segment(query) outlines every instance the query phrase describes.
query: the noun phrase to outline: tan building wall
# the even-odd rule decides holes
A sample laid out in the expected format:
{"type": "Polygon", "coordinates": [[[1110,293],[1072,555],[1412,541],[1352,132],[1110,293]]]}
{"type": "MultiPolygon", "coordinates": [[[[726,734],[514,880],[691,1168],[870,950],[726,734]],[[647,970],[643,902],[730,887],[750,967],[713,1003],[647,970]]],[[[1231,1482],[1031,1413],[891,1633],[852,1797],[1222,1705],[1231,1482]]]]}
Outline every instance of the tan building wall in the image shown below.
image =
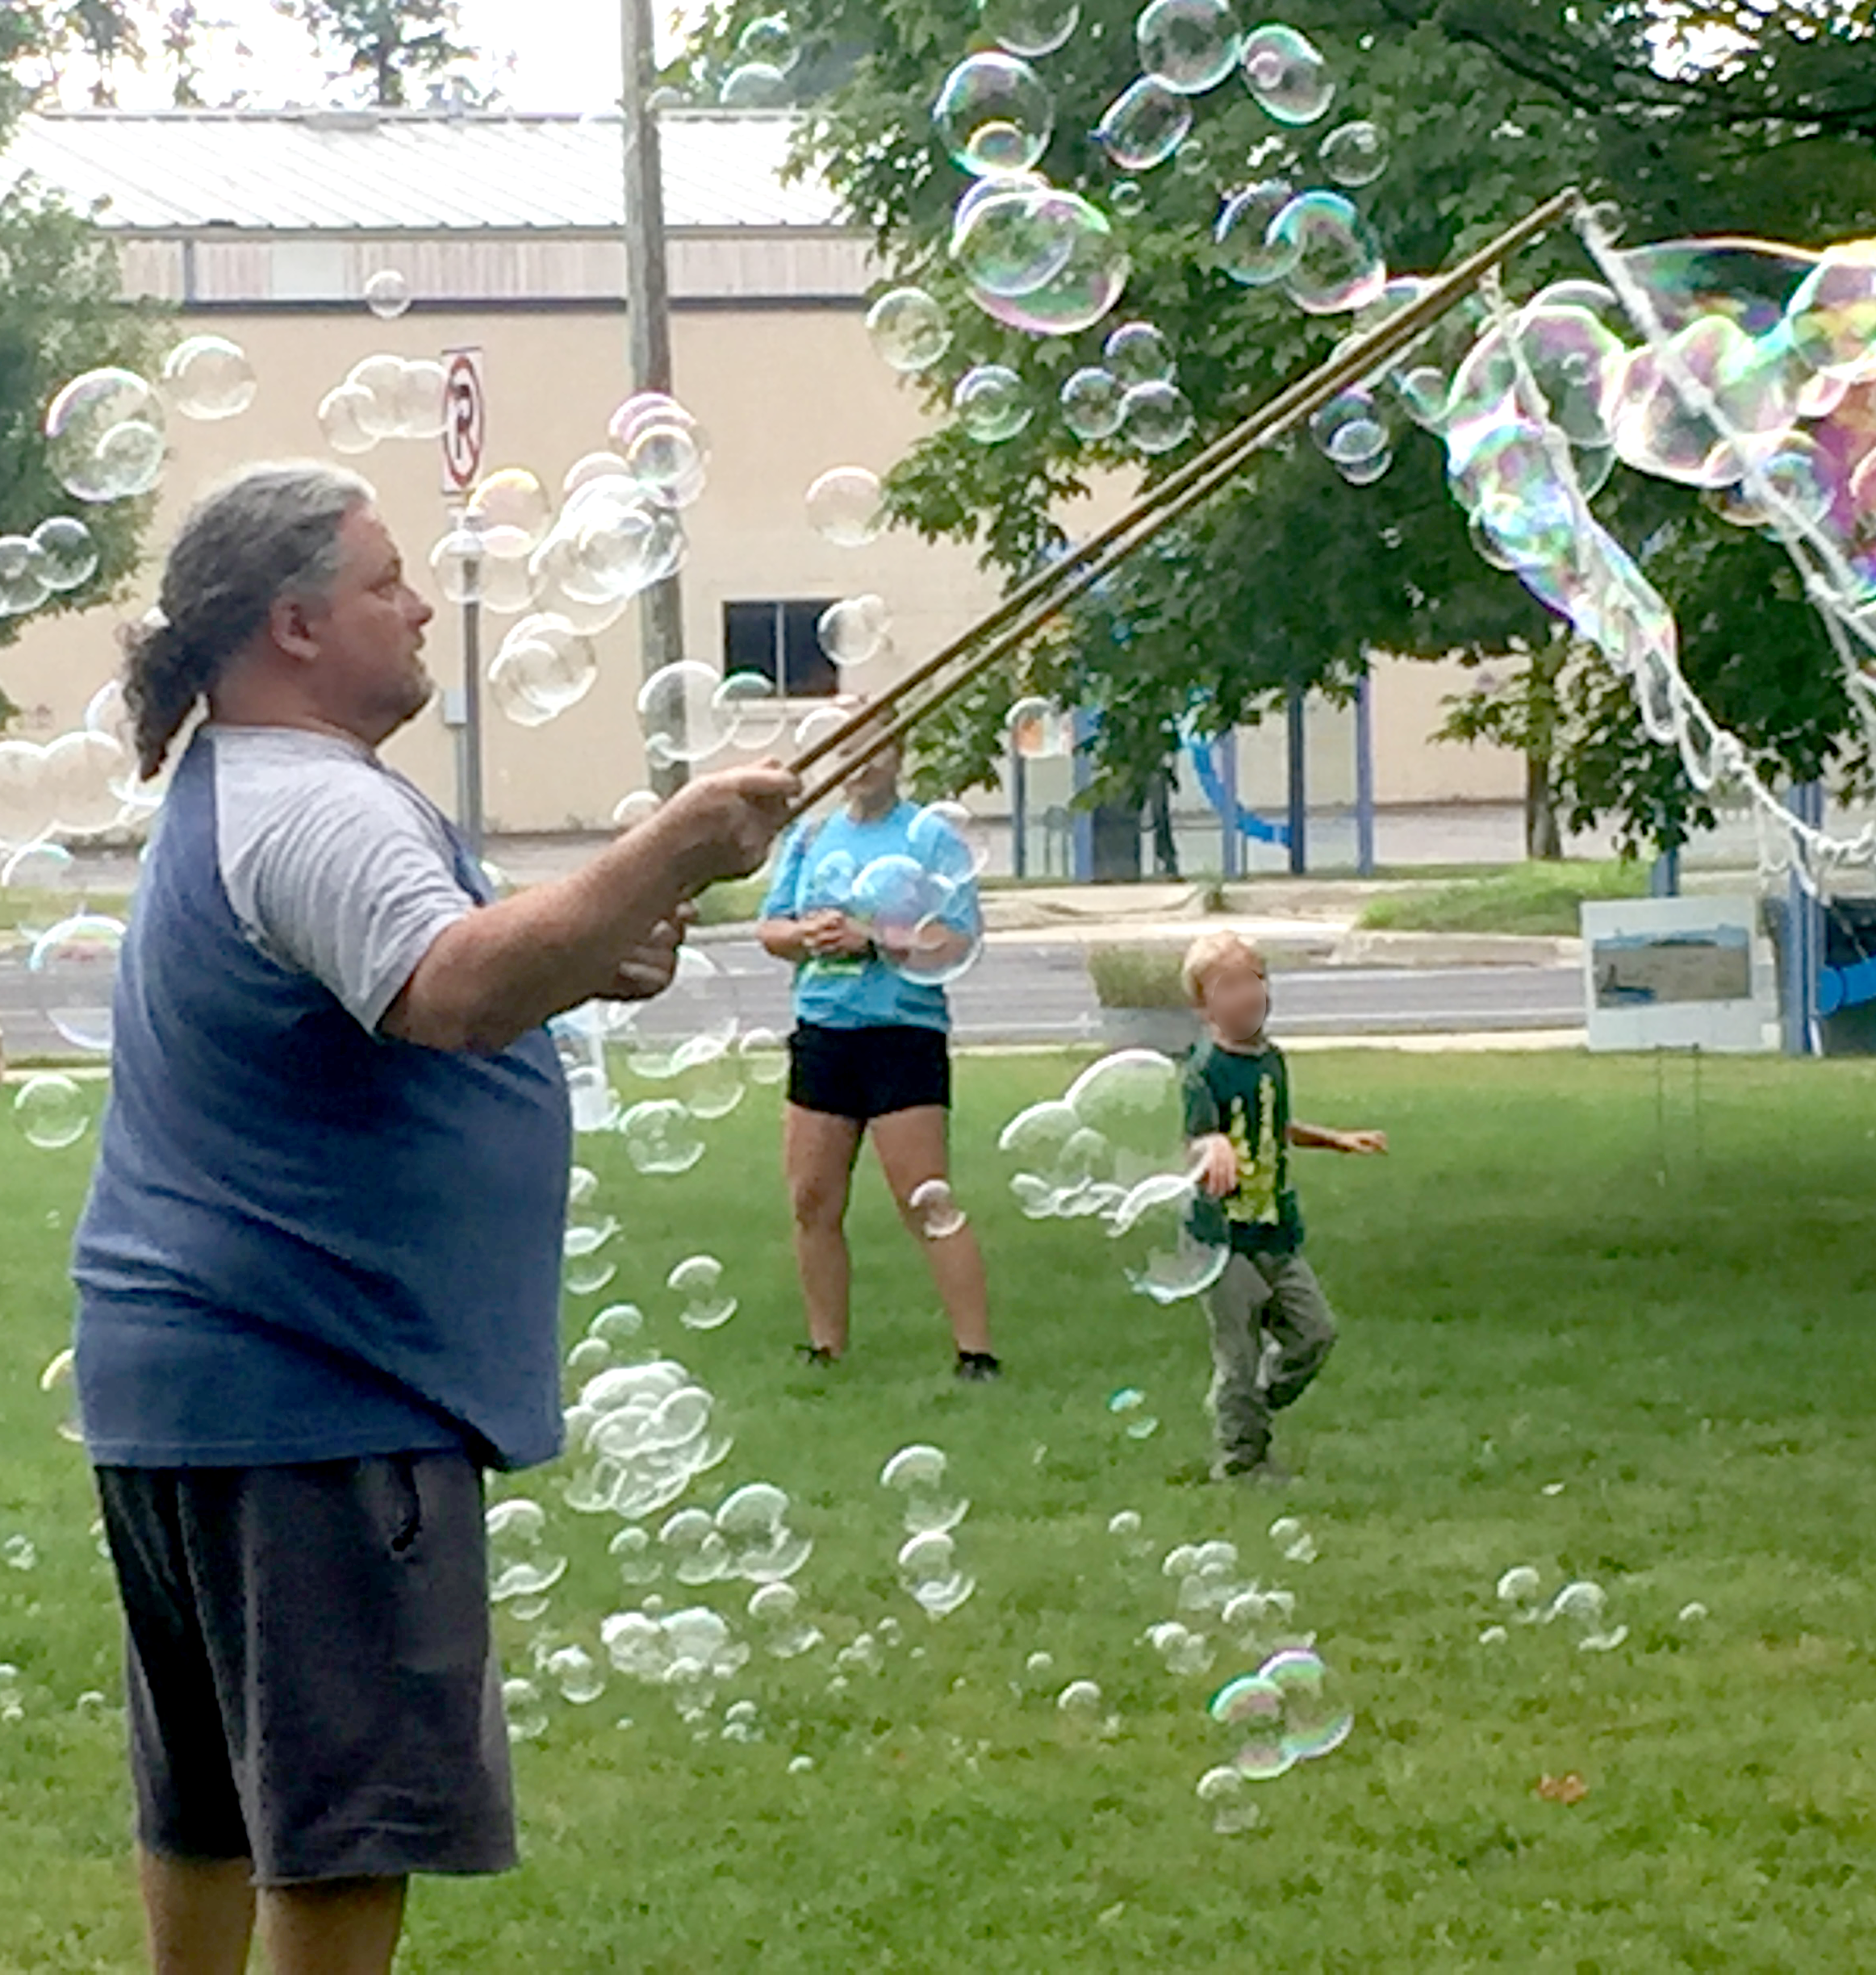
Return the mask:
{"type": "Polygon", "coordinates": [[[1456,662],[1388,659],[1376,662],[1373,691],[1376,800],[1382,807],[1465,802],[1522,802],[1524,791],[1523,758],[1510,750],[1494,746],[1440,743],[1431,738],[1445,717],[1444,699],[1464,691],[1474,675],[1456,662]]]}
{"type": "MultiPolygon", "coordinates": [[[[725,602],[880,593],[891,608],[898,652],[921,657],[996,600],[970,549],[895,534],[859,551],[833,548],[807,526],[802,496],[815,475],[838,464],[887,469],[921,429],[917,399],[870,351],[857,308],[743,306],[679,312],[673,321],[677,394],[707,428],[712,446],[708,492],[687,516],[692,549],[683,582],[687,653],[720,663],[725,602]]],[[[261,383],[250,411],[222,425],[173,422],[172,453],[152,545],[157,550],[199,488],[244,461],[323,453],[315,406],[357,361],[380,349],[414,357],[468,343],[483,346],[490,400],[487,466],[528,466],[553,490],[571,461],[603,444],[607,415],[625,391],[624,317],[612,311],[463,311],[378,322],[366,312],[215,314],[192,324],[233,336],[249,351],[261,383]]],[[[635,612],[598,638],[602,675],[581,705],[541,729],[518,729],[491,716],[486,745],[487,808],[493,829],[531,831],[601,826],[617,800],[646,779],[634,704],[639,679],[635,612]]],[[[1495,750],[1436,746],[1427,739],[1458,669],[1389,662],[1380,668],[1376,690],[1377,794],[1381,804],[1516,799],[1519,764],[1495,750]]],[[[87,699],[114,670],[113,612],[29,623],[19,644],[0,653],[0,682],[28,714],[23,731],[40,740],[76,724],[87,699]]],[[[372,480],[413,568],[428,585],[427,552],[445,525],[436,446],[394,441],[350,461],[372,480]]],[[[389,755],[447,806],[455,791],[452,741],[435,708],[391,745],[389,755]]],[[[461,677],[458,613],[445,609],[429,635],[432,669],[445,686],[461,677]]],[[[1322,801],[1347,800],[1339,775],[1326,763],[1313,791],[1322,801]]],[[[862,685],[885,679],[894,661],[884,658],[854,674],[862,685]]],[[[153,563],[134,599],[133,615],[153,600],[153,563]]],[[[485,628],[485,650],[492,650],[508,620],[495,617],[485,628]]]]}

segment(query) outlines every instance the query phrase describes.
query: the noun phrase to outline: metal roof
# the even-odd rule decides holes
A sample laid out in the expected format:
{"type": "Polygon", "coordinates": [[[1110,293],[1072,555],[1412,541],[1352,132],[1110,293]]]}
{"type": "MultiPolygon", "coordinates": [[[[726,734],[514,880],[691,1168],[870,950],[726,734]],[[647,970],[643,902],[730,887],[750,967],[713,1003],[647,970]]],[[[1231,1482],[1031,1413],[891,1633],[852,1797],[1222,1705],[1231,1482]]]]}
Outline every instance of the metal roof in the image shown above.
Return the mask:
{"type": "MultiPolygon", "coordinates": [[[[111,228],[165,236],[227,228],[257,232],[437,233],[465,230],[595,231],[616,229],[622,222],[621,122],[616,114],[595,115],[306,111],[278,112],[58,113],[26,117],[0,161],[0,187],[30,172],[82,208],[101,204],[100,219],[111,228]]],[[[659,118],[667,226],[674,230],[830,228],[843,223],[833,193],[812,178],[782,182],[793,119],[775,113],[669,112],[659,118]]]]}

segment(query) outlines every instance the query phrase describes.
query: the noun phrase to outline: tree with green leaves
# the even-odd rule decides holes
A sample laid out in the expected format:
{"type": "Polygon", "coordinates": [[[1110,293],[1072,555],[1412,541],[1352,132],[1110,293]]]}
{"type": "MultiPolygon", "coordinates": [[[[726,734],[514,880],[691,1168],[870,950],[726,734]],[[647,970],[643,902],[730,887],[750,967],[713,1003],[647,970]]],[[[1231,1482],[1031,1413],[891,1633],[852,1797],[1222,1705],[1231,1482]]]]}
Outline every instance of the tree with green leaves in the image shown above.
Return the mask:
{"type": "Polygon", "coordinates": [[[363,81],[368,101],[377,107],[403,107],[410,101],[412,83],[440,77],[474,52],[457,39],[460,28],[459,9],[453,0],[274,0],[277,11],[305,25],[321,53],[341,63],[339,73],[363,81]]]}
{"type": "MultiPolygon", "coordinates": [[[[119,365],[148,376],[161,342],[154,312],[123,302],[115,246],[102,229],[31,181],[21,181],[0,195],[0,537],[26,536],[52,516],[73,516],[84,521],[96,541],[100,558],[96,574],[77,589],[55,594],[29,616],[0,616],[0,652],[16,641],[26,627],[46,613],[86,608],[121,595],[138,564],[140,545],[154,503],[147,499],[94,505],[77,500],[59,483],[51,470],[41,424],[47,407],[62,386],[86,370],[119,365]]],[[[10,134],[24,91],[9,68],[16,84],[10,98],[0,99],[0,151],[10,134]]],[[[0,670],[0,724],[14,712],[0,670]]],[[[15,54],[28,58],[33,52],[15,40],[15,54]]]]}
{"type": "MultiPolygon", "coordinates": [[[[972,0],[800,0],[788,10],[805,48],[864,48],[846,82],[808,108],[801,151],[869,227],[893,279],[917,282],[945,304],[955,340],[924,382],[935,411],[970,365],[1007,362],[1026,376],[1038,413],[1019,436],[986,448],[946,421],[914,446],[889,482],[897,518],[926,535],[976,541],[988,565],[1016,579],[1059,547],[1062,518],[1106,470],[1151,481],[1190,453],[1143,461],[1122,446],[1079,444],[1052,413],[1061,382],[1098,357],[1106,330],[1129,317],[1154,323],[1172,344],[1202,445],[1329,352],[1348,320],[1302,316],[1276,291],[1236,286],[1210,247],[1220,194],[1255,177],[1321,183],[1316,144],[1344,116],[1373,120],[1392,152],[1387,173],[1357,197],[1394,270],[1433,272],[1567,182],[1621,200],[1632,240],[1728,232],[1815,244],[1876,232],[1876,67],[1869,5],[1639,7],[1619,0],[1301,0],[1284,15],[1325,51],[1339,86],[1332,115],[1302,130],[1274,125],[1234,77],[1198,102],[1195,138],[1142,180],[1139,211],[1113,211],[1115,173],[1088,132],[1137,71],[1133,0],[1085,0],[1074,36],[1035,65],[1054,98],[1054,134],[1042,169],[1113,211],[1132,261],[1127,294],[1109,322],[1038,343],[975,307],[947,251],[954,206],[968,182],[934,135],[930,104],[948,69],[987,38],[972,0]]],[[[1257,719],[1297,687],[1347,692],[1373,651],[1529,658],[1533,691],[1557,709],[1487,729],[1530,753],[1534,797],[1555,798],[1577,823],[1610,816],[1634,840],[1673,843],[1707,815],[1672,761],[1640,737],[1624,688],[1567,649],[1565,631],[1517,582],[1474,553],[1434,439],[1398,420],[1392,469],[1376,486],[1349,488],[1306,440],[1267,453],[1232,492],[1175,528],[1075,607],[1030,655],[1025,684],[1097,708],[1096,764],[1113,788],[1141,787],[1186,730],[1257,719]]],[[[1678,609],[1683,668],[1719,717],[1789,773],[1824,761],[1852,779],[1868,768],[1821,630],[1773,545],[1719,521],[1693,492],[1619,470],[1597,505],[1678,609]]],[[[1013,681],[1001,680],[955,708],[925,739],[935,777],[957,784],[993,773],[1013,681]]],[[[1513,295],[1592,269],[1567,231],[1522,257],[1506,276],[1513,295]]],[[[753,10],[746,0],[714,23],[704,48],[729,46],[753,10]]]]}
{"type": "Polygon", "coordinates": [[[132,0],[9,0],[0,11],[0,134],[23,106],[42,95],[56,95],[74,75],[86,78],[86,94],[94,106],[108,108],[116,102],[115,71],[120,62],[138,66],[144,57],[137,9],[132,0]]]}

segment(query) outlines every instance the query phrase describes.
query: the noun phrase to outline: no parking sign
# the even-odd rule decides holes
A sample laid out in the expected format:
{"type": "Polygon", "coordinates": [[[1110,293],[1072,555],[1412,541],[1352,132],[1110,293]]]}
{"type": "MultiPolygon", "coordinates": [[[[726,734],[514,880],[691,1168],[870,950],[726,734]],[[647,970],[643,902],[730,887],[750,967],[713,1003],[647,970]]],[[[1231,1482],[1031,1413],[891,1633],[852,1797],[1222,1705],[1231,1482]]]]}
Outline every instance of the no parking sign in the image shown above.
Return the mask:
{"type": "Polygon", "coordinates": [[[483,352],[478,346],[445,350],[444,421],[441,440],[444,493],[459,499],[466,495],[479,478],[486,426],[486,402],[483,373],[483,352]]]}

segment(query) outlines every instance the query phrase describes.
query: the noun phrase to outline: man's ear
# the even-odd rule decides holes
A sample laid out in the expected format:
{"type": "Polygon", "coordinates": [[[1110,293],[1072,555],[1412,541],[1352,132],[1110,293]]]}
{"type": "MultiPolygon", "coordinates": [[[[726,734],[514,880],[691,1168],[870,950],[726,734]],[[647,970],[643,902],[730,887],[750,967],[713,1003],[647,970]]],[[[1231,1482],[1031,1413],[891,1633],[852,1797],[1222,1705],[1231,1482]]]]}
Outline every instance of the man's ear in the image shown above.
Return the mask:
{"type": "Polygon", "coordinates": [[[298,660],[310,661],[319,655],[319,643],[311,628],[309,605],[303,596],[284,595],[275,599],[269,611],[268,626],[270,637],[278,648],[298,660]]]}

